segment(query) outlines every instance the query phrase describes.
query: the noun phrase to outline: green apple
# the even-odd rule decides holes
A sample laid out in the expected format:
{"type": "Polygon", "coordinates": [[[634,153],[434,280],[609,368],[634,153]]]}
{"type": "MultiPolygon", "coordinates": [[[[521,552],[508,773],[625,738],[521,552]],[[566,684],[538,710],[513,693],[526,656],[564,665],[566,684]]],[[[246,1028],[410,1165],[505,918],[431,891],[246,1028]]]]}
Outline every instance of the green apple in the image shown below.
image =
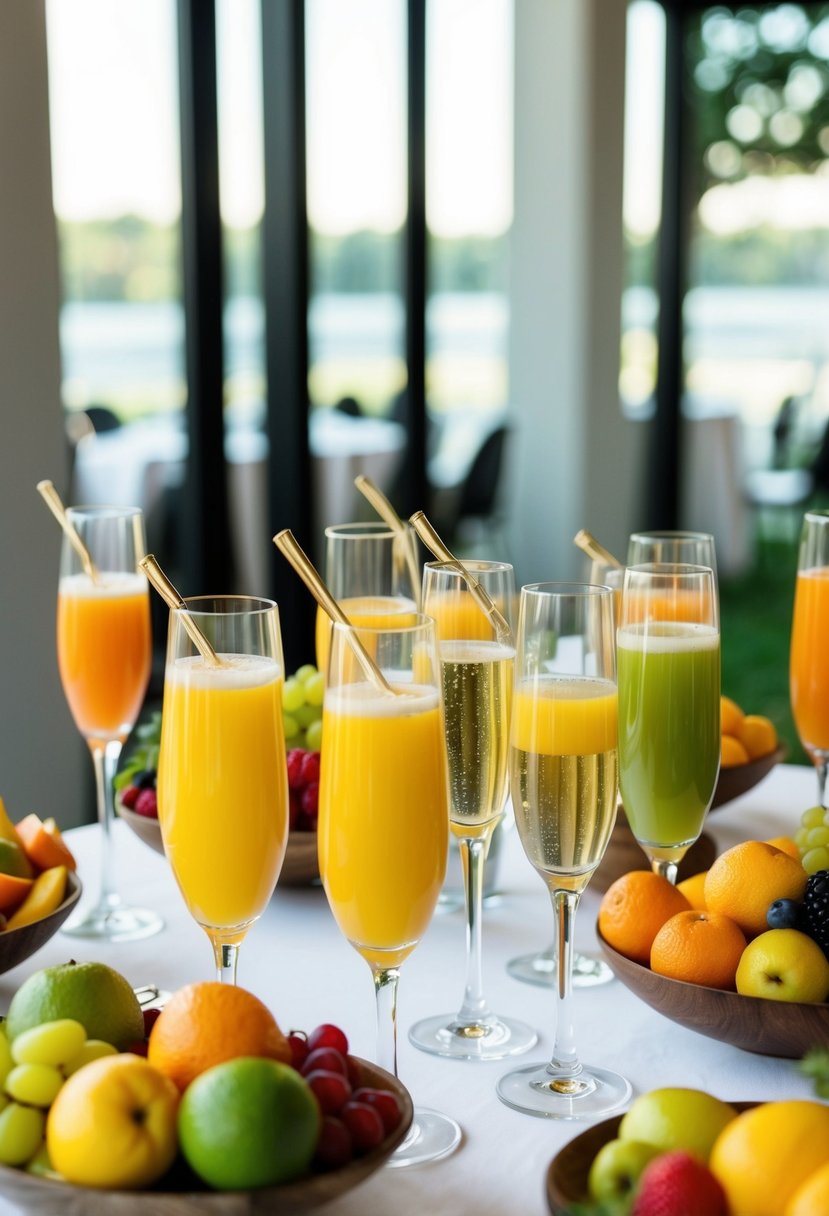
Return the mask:
{"type": "Polygon", "coordinates": [[[0,837],[0,873],[21,878],[29,878],[33,875],[31,865],[20,846],[16,843],[0,837]]]}
{"type": "Polygon", "coordinates": [[[631,1196],[646,1165],[661,1152],[655,1145],[633,1140],[614,1139],[603,1145],[592,1162],[588,1177],[588,1189],[591,1196],[598,1201],[619,1199],[631,1196]]]}
{"type": "Polygon", "coordinates": [[[689,1088],[659,1088],[637,1097],[620,1123],[618,1134],[621,1139],[643,1142],[653,1145],[661,1151],[682,1150],[693,1153],[706,1163],[713,1144],[720,1132],[737,1114],[732,1106],[703,1091],[689,1088]]]}
{"type": "Polygon", "coordinates": [[[829,997],[829,962],[818,944],[807,935],[795,929],[771,929],[752,940],[742,954],[736,973],[736,987],[740,994],[782,1001],[795,1002],[822,1003],[829,997]]]}

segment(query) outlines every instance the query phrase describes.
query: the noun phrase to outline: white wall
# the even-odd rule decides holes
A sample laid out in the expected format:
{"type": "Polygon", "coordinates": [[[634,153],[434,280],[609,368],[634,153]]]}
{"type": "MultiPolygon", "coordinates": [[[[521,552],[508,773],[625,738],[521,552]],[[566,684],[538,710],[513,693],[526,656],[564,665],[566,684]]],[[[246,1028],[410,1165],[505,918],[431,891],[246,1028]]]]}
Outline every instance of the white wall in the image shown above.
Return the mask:
{"type": "Polygon", "coordinates": [[[571,542],[578,529],[586,526],[611,550],[623,556],[642,495],[645,426],[622,418],[618,393],[619,334],[622,275],[622,176],[625,22],[626,0],[515,0],[515,209],[512,245],[510,380],[514,437],[508,476],[511,489],[510,547],[518,582],[583,577],[585,563],[571,542]]]}
{"type": "Polygon", "coordinates": [[[13,819],[34,811],[66,825],[79,821],[88,807],[88,756],[69,715],[58,678],[55,645],[55,612],[60,530],[35,491],[36,481],[49,476],[64,495],[67,476],[67,451],[63,440],[58,333],[58,271],[49,156],[46,56],[43,6],[35,0],[3,0],[0,10],[0,416],[2,423],[0,454],[0,792],[13,819]]]}

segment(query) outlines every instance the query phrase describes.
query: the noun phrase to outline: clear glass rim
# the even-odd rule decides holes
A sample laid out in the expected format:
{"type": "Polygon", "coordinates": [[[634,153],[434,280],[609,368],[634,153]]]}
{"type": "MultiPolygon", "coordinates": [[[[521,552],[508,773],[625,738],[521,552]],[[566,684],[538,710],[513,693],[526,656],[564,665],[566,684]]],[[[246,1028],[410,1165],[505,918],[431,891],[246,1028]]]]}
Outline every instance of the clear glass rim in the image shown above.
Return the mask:
{"type": "Polygon", "coordinates": [[[713,576],[714,571],[711,567],[689,563],[645,563],[626,566],[626,574],[645,574],[657,576],[674,577],[713,576]]]}
{"type": "Polygon", "coordinates": [[[383,634],[391,634],[401,637],[429,629],[435,630],[435,621],[433,617],[425,613],[403,611],[400,616],[407,619],[414,618],[410,623],[397,626],[354,626],[335,621],[331,622],[333,630],[341,633],[352,632],[358,635],[375,636],[383,634]]]}
{"type": "Polygon", "coordinates": [[[678,530],[643,530],[630,533],[629,543],[634,541],[638,542],[654,540],[668,540],[679,541],[686,540],[690,542],[699,541],[705,542],[714,541],[714,537],[712,533],[701,531],[676,529],[678,530]]]}
{"type": "Polygon", "coordinates": [[[602,584],[596,584],[580,582],[566,582],[551,581],[526,584],[521,587],[521,595],[527,597],[531,595],[540,597],[561,596],[565,595],[576,597],[590,598],[595,596],[602,597],[613,596],[613,589],[602,584]]]}
{"type": "Polygon", "coordinates": [[[264,615],[278,608],[277,602],[267,598],[240,594],[228,594],[226,595],[203,595],[184,598],[184,607],[171,609],[172,613],[177,615],[204,616],[213,618],[260,614],[264,615]],[[239,608],[217,609],[198,608],[198,604],[215,604],[218,603],[238,604],[239,608]]]}
{"type": "Polygon", "coordinates": [[[94,505],[78,505],[67,508],[67,515],[74,518],[122,518],[126,519],[143,516],[143,508],[136,506],[122,506],[102,504],[94,505]]]}
{"type": "Polygon", "coordinates": [[[325,535],[327,539],[344,538],[358,540],[370,540],[396,536],[397,532],[386,523],[371,521],[329,525],[325,529],[325,535]]]}
{"type": "Polygon", "coordinates": [[[804,521],[811,521],[822,524],[829,524],[829,507],[822,509],[807,510],[804,514],[804,521]]]}
{"type": "MultiPolygon", "coordinates": [[[[468,558],[460,559],[466,571],[473,573],[513,573],[513,567],[511,563],[493,560],[468,558]]],[[[424,563],[424,569],[436,570],[454,575],[457,579],[463,579],[463,575],[459,572],[455,563],[446,561],[432,561],[424,563]]]]}

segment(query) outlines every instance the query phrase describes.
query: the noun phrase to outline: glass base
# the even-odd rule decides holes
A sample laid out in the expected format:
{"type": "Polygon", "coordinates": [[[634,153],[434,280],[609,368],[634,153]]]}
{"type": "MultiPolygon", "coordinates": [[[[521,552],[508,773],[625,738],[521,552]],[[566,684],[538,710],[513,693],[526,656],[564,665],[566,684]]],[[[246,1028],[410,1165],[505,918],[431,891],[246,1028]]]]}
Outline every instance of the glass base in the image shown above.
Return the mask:
{"type": "Polygon", "coordinates": [[[497,1082],[496,1091],[502,1102],[514,1109],[537,1117],[564,1120],[592,1119],[614,1111],[628,1100],[632,1092],[631,1084],[623,1077],[611,1071],[595,1067],[583,1066],[577,1077],[570,1079],[557,1079],[549,1064],[533,1064],[506,1074],[497,1082]]]}
{"type": "Polygon", "coordinates": [[[463,1022],[450,1013],[420,1020],[411,1027],[408,1038],[414,1046],[428,1053],[461,1060],[495,1060],[522,1053],[534,1046],[538,1039],[537,1031],[519,1020],[506,1019],[491,1015],[479,1021],[463,1022]]]}
{"type": "Polygon", "coordinates": [[[387,1160],[385,1166],[394,1168],[411,1166],[439,1160],[451,1154],[460,1144],[462,1135],[460,1126],[451,1118],[433,1110],[417,1107],[414,1111],[413,1121],[405,1138],[387,1160]]]}
{"type": "MultiPolygon", "coordinates": [[[[556,960],[554,951],[548,950],[514,958],[507,963],[507,970],[510,975],[521,981],[543,987],[554,987],[556,983],[556,960]]],[[[594,987],[608,983],[615,978],[613,970],[602,960],[580,952],[574,952],[573,960],[572,983],[573,988],[594,987]]]]}
{"type": "Polygon", "coordinates": [[[132,908],[119,904],[111,906],[105,904],[97,906],[82,914],[70,918],[61,928],[62,933],[78,938],[118,942],[138,940],[152,936],[164,929],[164,921],[160,915],[148,909],[132,908]]]}

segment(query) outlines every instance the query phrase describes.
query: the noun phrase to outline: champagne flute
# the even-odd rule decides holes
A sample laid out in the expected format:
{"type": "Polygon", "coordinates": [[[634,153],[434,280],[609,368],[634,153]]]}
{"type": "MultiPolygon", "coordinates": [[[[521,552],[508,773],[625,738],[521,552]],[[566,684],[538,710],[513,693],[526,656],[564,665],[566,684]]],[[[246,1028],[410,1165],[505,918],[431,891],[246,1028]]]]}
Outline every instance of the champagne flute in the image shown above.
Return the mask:
{"type": "Polygon", "coordinates": [[[716,576],[715,544],[713,535],[704,532],[683,530],[663,530],[661,531],[635,532],[629,536],[627,559],[627,565],[639,565],[651,563],[677,563],[697,565],[711,568],[716,576]]]}
{"type": "MultiPolygon", "coordinates": [[[[379,1063],[397,1076],[397,991],[401,964],[416,946],[431,920],[445,872],[449,837],[447,766],[440,678],[434,620],[416,613],[409,625],[394,629],[357,629],[334,623],[323,713],[324,748],[322,755],[318,834],[320,875],[339,930],[370,966],[375,988],[379,1063]],[[355,635],[393,688],[391,692],[366,681],[363,667],[354,661],[352,646],[355,635]]],[[[459,1145],[460,1129],[454,1121],[437,1112],[416,1108],[412,1128],[388,1162],[401,1167],[445,1157],[459,1145]]]]}
{"type": "Polygon", "coordinates": [[[633,833],[656,872],[675,883],[679,861],[699,836],[715,790],[720,761],[720,642],[717,595],[711,568],[685,564],[657,563],[627,567],[617,641],[619,701],[619,757],[621,798],[633,833]]]}
{"type": "MultiPolygon", "coordinates": [[[[335,524],[325,529],[325,582],[354,626],[394,627],[400,617],[405,623],[418,608],[420,589],[415,532],[407,523],[403,534],[383,522],[335,524]]],[[[332,622],[322,609],[318,607],[316,621],[316,653],[318,670],[326,673],[332,622]]]]}
{"type": "MultiPolygon", "coordinates": [[[[512,635],[497,637],[493,624],[470,591],[467,580],[453,563],[431,562],[423,568],[423,609],[436,620],[441,665],[450,785],[450,828],[460,850],[466,910],[466,982],[463,1002],[457,1014],[442,1014],[418,1021],[409,1031],[410,1042],[426,1052],[457,1059],[492,1060],[526,1051],[537,1042],[537,1033],[523,1022],[493,1014],[482,991],[481,929],[485,864],[493,833],[503,817],[507,791],[509,729],[515,652],[512,635]]],[[[514,596],[513,566],[503,562],[465,561],[466,568],[508,620],[514,596]]]]}
{"type": "Polygon", "coordinates": [[[829,625],[829,511],[808,511],[804,517],[799,545],[790,656],[790,692],[793,715],[799,738],[816,769],[818,804],[826,808],[826,782],[829,763],[829,652],[827,648],[829,625]]]}
{"type": "Polygon", "coordinates": [[[236,595],[192,598],[170,613],[158,777],[159,818],[165,852],[187,907],[212,943],[218,980],[235,984],[239,946],[270,900],[282,866],[288,835],[288,787],[282,719],[283,658],[277,605],[272,600],[236,595]],[[195,646],[186,624],[193,622],[219,658],[205,657],[195,646]]]}
{"type": "Polygon", "coordinates": [[[142,511],[138,508],[101,507],[69,507],[67,516],[93,561],[95,571],[85,570],[79,554],[64,532],[61,550],[57,613],[57,651],[61,683],[75,723],[89,745],[95,772],[98,821],[102,832],[100,893],[94,908],[70,919],[62,931],[76,937],[124,942],[149,936],[163,928],[163,919],[150,909],[127,907],[112,886],[113,781],[122,747],[140,713],[151,671],[151,631],[148,584],[137,564],[145,549],[142,511]]]}
{"type": "Polygon", "coordinates": [[[571,975],[574,921],[582,891],[603,857],[615,820],[617,797],[617,699],[611,589],[588,584],[544,583],[522,587],[517,638],[516,677],[510,745],[510,781],[517,826],[526,856],[549,889],[553,906],[557,949],[557,1022],[551,1062],[521,1067],[501,1077],[496,1088],[499,1096],[507,1105],[534,1116],[563,1119],[592,1118],[624,1104],[631,1092],[629,1081],[612,1071],[581,1063],[576,1050],[571,1003],[571,975]]]}

